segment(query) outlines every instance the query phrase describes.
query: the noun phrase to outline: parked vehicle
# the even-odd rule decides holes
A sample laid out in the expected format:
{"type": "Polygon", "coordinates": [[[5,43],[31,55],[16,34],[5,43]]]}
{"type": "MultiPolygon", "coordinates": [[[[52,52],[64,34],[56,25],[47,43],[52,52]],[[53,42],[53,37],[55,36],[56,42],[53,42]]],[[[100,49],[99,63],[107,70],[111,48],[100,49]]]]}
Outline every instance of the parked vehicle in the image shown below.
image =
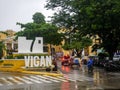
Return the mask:
{"type": "Polygon", "coordinates": [[[109,60],[105,59],[106,60],[98,59],[100,60],[95,60],[94,62],[94,66],[100,67],[104,67],[107,62],[108,64],[109,60]]]}
{"type": "Polygon", "coordinates": [[[77,67],[80,67],[80,59],[76,57],[76,58],[71,59],[73,58],[71,58],[70,67],[71,65],[72,69],[75,64],[77,67]]]}
{"type": "Polygon", "coordinates": [[[67,56],[63,56],[61,59],[61,64],[66,66],[70,65],[70,56],[68,54],[67,56]]]}
{"type": "Polygon", "coordinates": [[[94,60],[94,61],[99,59],[99,57],[97,56],[88,56],[94,60]]]}
{"type": "Polygon", "coordinates": [[[120,62],[116,61],[118,62],[114,61],[110,60],[110,61],[106,63],[104,67],[106,71],[120,71],[120,62]]]}
{"type": "Polygon", "coordinates": [[[120,55],[116,55],[113,57],[113,61],[120,61],[120,55]]]}

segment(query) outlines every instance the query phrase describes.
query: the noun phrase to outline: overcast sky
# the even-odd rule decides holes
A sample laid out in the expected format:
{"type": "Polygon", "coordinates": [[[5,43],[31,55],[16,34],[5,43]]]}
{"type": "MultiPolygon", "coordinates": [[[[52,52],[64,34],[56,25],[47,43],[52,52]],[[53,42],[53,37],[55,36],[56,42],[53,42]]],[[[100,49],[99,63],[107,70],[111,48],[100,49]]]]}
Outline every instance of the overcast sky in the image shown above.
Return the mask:
{"type": "Polygon", "coordinates": [[[18,31],[20,30],[20,26],[15,24],[17,23],[15,22],[25,23],[32,22],[32,18],[33,14],[35,14],[37,12],[41,12],[46,18],[46,20],[51,20],[46,17],[51,16],[52,16],[53,12],[54,11],[49,10],[49,11],[44,8],[44,6],[46,2],[46,0],[0,0],[0,31],[4,31],[10,29],[15,30],[13,31],[18,31]]]}

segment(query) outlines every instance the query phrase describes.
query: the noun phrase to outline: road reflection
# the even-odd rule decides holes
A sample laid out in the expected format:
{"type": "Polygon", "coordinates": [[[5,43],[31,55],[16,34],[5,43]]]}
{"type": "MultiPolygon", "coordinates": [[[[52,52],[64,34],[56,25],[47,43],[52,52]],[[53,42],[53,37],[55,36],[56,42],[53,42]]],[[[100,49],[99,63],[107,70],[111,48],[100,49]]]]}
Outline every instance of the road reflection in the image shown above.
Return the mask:
{"type": "Polygon", "coordinates": [[[62,66],[61,69],[62,67],[62,71],[64,71],[68,73],[69,71],[70,73],[70,67],[66,66],[62,66]]]}
{"type": "MultiPolygon", "coordinates": [[[[118,72],[107,72],[103,69],[95,67],[93,73],[88,73],[86,69],[85,72],[81,71],[78,67],[77,70],[75,66],[75,68],[71,68],[68,66],[62,66],[60,67],[59,67],[64,76],[65,77],[61,77],[58,79],[64,79],[64,81],[60,80],[57,81],[59,82],[55,82],[52,80],[50,80],[51,83],[42,82],[41,84],[39,83],[34,82],[34,80],[32,80],[32,84],[28,84],[23,81],[25,80],[21,81],[24,84],[15,84],[14,80],[13,83],[12,81],[13,85],[10,85],[6,82],[8,81],[3,82],[4,80],[0,79],[0,84],[1,82],[0,90],[103,90],[103,88],[105,88],[104,90],[116,90],[114,89],[120,90],[120,73],[118,72]],[[5,83],[4,85],[1,84],[5,83]]],[[[29,74],[25,75],[27,74],[14,73],[16,74],[2,73],[1,71],[0,75],[2,76],[0,76],[1,78],[5,77],[3,78],[8,78],[8,79],[5,79],[8,80],[9,79],[10,82],[10,79],[8,77],[15,77],[16,79],[16,76],[22,78],[24,76],[29,77],[29,74]]],[[[47,80],[49,80],[48,78],[47,80]]]]}
{"type": "Polygon", "coordinates": [[[94,84],[99,85],[100,83],[100,73],[98,72],[94,72],[93,76],[94,84]]]}
{"type": "Polygon", "coordinates": [[[61,90],[71,90],[70,87],[70,82],[62,82],[61,86],[61,90]]]}

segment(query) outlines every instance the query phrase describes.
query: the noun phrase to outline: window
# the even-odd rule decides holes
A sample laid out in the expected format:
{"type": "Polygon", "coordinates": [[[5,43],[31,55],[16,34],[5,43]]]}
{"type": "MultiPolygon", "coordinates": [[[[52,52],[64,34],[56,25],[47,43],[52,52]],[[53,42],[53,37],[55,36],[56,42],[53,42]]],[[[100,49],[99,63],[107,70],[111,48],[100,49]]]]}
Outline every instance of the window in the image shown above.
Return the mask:
{"type": "Polygon", "coordinates": [[[38,40],[38,44],[41,44],[41,40],[38,40]]]}
{"type": "Polygon", "coordinates": [[[43,52],[48,52],[48,46],[43,46],[43,52]]]}

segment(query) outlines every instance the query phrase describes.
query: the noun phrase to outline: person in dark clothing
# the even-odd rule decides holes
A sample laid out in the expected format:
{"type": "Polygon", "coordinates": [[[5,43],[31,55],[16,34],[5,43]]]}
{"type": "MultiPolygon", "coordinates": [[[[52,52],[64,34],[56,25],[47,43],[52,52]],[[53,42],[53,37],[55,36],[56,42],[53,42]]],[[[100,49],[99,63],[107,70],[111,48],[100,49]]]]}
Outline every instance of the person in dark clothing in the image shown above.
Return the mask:
{"type": "Polygon", "coordinates": [[[92,58],[89,58],[88,63],[87,61],[88,72],[93,72],[93,62],[92,58]]]}
{"type": "Polygon", "coordinates": [[[52,64],[54,65],[53,71],[57,71],[57,64],[56,60],[53,60],[52,64]]]}

